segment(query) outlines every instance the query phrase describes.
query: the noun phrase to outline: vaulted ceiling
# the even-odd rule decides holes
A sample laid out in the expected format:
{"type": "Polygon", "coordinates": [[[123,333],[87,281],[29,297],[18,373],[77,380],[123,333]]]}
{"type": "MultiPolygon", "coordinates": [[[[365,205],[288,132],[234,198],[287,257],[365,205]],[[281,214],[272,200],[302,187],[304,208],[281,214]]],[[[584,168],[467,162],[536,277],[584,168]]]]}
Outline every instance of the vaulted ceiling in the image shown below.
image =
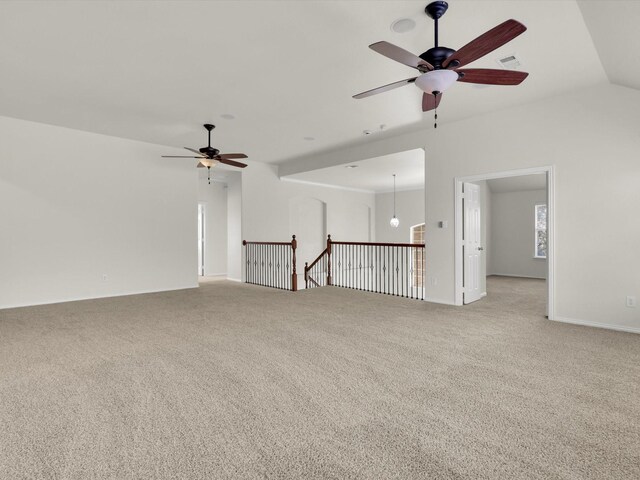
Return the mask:
{"type": "MultiPolygon", "coordinates": [[[[256,1],[115,2],[111,1],[5,1],[0,3],[0,115],[8,116],[176,147],[205,145],[204,122],[215,123],[214,145],[224,151],[244,151],[253,160],[276,163],[317,151],[365,141],[361,131],[386,126],[384,134],[432,127],[432,114],[420,112],[420,91],[412,85],[367,99],[353,100],[352,94],[410,76],[414,72],[367,49],[368,44],[384,39],[418,54],[433,45],[433,25],[423,12],[427,1],[256,1]],[[400,17],[415,20],[415,30],[396,34],[389,26],[400,17]]],[[[639,2],[511,1],[450,1],[450,9],[440,23],[440,43],[456,49],[509,17],[524,22],[529,31],[472,66],[498,68],[496,59],[516,52],[530,76],[521,86],[477,88],[469,84],[455,84],[445,95],[438,113],[443,123],[593,85],[609,81],[638,88],[640,76],[635,28],[640,18],[639,2]]]]}

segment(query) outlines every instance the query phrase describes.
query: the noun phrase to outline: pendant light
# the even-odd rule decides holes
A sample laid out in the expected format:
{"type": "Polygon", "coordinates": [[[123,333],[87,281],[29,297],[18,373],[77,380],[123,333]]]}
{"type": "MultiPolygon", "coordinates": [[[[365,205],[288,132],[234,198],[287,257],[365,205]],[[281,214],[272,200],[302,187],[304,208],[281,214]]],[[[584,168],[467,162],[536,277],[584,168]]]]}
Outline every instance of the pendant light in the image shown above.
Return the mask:
{"type": "Polygon", "coordinates": [[[390,226],[396,229],[399,225],[399,220],[396,216],[396,174],[393,174],[393,216],[391,220],[390,221],[390,226]]]}

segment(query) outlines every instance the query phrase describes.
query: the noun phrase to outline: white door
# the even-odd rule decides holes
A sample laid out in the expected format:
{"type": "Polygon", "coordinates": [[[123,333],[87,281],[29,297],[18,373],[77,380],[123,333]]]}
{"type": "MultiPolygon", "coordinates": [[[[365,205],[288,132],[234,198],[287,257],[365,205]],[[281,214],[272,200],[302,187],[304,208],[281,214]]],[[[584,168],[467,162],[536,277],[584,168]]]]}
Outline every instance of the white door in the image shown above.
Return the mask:
{"type": "Polygon", "coordinates": [[[482,257],[484,250],[481,244],[481,211],[480,186],[470,183],[463,183],[463,202],[464,228],[463,232],[464,238],[463,242],[464,274],[464,305],[479,300],[482,296],[480,277],[482,272],[481,267],[482,257]]]}

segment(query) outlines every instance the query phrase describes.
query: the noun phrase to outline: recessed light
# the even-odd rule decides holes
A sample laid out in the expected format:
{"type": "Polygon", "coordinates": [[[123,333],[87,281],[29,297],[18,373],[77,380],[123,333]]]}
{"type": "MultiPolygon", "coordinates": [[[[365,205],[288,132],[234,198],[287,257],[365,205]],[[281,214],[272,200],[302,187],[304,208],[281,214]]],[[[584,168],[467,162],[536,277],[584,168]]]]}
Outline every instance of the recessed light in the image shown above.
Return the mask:
{"type": "Polygon", "coordinates": [[[307,136],[303,137],[304,140],[309,141],[314,141],[315,139],[315,138],[310,136],[307,136]]]}
{"type": "Polygon", "coordinates": [[[225,113],[227,114],[222,114],[221,117],[228,120],[232,120],[235,119],[235,116],[231,114],[225,113]]]}
{"type": "Polygon", "coordinates": [[[348,165],[344,168],[351,169],[358,168],[358,165],[348,165]]]}
{"type": "Polygon", "coordinates": [[[373,132],[370,130],[363,130],[363,134],[366,135],[371,135],[373,132]]]}
{"type": "Polygon", "coordinates": [[[408,18],[402,18],[395,21],[391,24],[391,30],[397,33],[406,33],[414,29],[417,23],[413,20],[408,18]]]}

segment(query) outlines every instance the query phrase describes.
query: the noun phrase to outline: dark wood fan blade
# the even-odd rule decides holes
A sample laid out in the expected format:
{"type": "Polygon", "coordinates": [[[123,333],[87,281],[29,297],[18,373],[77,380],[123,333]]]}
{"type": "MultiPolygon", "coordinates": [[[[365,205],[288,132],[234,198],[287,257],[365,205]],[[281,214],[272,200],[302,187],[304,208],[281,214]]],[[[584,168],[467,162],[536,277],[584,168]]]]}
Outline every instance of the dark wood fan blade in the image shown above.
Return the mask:
{"type": "Polygon", "coordinates": [[[456,68],[470,63],[478,59],[492,51],[507,43],[519,35],[526,31],[526,27],[518,21],[510,19],[488,31],[470,42],[451,55],[443,64],[443,68],[456,68]]]}
{"type": "Polygon", "coordinates": [[[206,158],[205,154],[204,156],[200,151],[187,147],[183,147],[186,149],[199,155],[204,158],[206,158]]]}
{"type": "Polygon", "coordinates": [[[421,58],[397,46],[385,41],[381,41],[370,45],[369,48],[391,59],[403,64],[417,69],[421,71],[425,71],[434,70],[433,66],[421,58]]]}
{"type": "Polygon", "coordinates": [[[247,167],[247,165],[243,163],[223,158],[221,158],[220,157],[219,162],[224,164],[241,168],[243,168],[247,167]]]}
{"type": "Polygon", "coordinates": [[[407,79],[396,82],[390,84],[366,91],[353,96],[353,98],[358,99],[368,97],[373,95],[391,90],[405,85],[415,82],[417,77],[407,79]]]}
{"type": "Polygon", "coordinates": [[[426,92],[423,94],[422,105],[422,111],[424,112],[435,109],[439,104],[441,100],[442,94],[434,95],[426,92]]]}
{"type": "Polygon", "coordinates": [[[528,72],[513,71],[509,70],[487,69],[461,69],[455,71],[460,74],[458,81],[463,82],[470,83],[494,85],[518,85],[528,76],[528,72]]]}
{"type": "Polygon", "coordinates": [[[160,156],[163,158],[192,158],[201,159],[204,157],[200,156],[198,157],[192,156],[160,156]]]}
{"type": "Polygon", "coordinates": [[[218,157],[221,159],[239,159],[248,158],[247,155],[240,153],[226,153],[222,154],[220,154],[216,157],[218,157]]]}

